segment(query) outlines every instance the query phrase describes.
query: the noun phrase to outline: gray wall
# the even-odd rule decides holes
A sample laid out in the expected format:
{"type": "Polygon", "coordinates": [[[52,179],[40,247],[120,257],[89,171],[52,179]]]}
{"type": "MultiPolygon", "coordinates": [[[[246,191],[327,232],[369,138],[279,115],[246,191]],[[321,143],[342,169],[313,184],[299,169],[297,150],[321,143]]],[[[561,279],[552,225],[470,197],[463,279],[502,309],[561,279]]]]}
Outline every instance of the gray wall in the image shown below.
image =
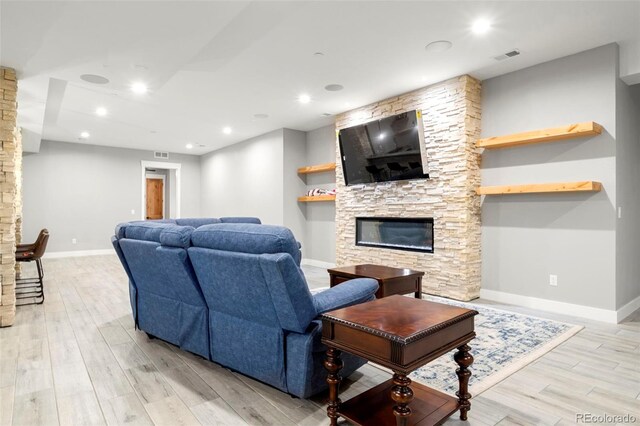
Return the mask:
{"type": "Polygon", "coordinates": [[[482,209],[482,288],[486,289],[607,309],[615,309],[616,245],[616,142],[615,138],[616,118],[617,45],[609,45],[483,81],[482,136],[487,137],[593,120],[603,125],[605,130],[601,136],[483,152],[482,185],[492,185],[590,180],[602,181],[603,191],[595,194],[584,193],[495,196],[484,197],[482,209]],[[549,286],[549,274],[558,274],[558,287],[549,286]]]}
{"type": "Polygon", "coordinates": [[[265,224],[284,225],[283,201],[284,197],[283,184],[283,128],[275,131],[212,152],[201,157],[200,163],[201,167],[202,212],[203,216],[221,217],[226,216],[258,216],[265,224]]]}
{"type": "Polygon", "coordinates": [[[201,157],[202,212],[205,216],[225,216],[246,215],[260,217],[264,223],[288,226],[302,244],[303,258],[335,263],[335,203],[298,203],[297,197],[304,195],[309,187],[334,188],[335,173],[326,173],[303,176],[298,175],[297,169],[304,166],[335,161],[335,131],[332,125],[306,133],[289,129],[282,129],[212,152],[201,157]]]}
{"type": "Polygon", "coordinates": [[[621,209],[621,216],[617,222],[616,245],[616,308],[620,308],[634,299],[640,296],[640,227],[637,222],[640,217],[640,192],[637,187],[640,182],[640,85],[630,87],[620,80],[617,81],[617,107],[616,111],[617,121],[616,127],[617,131],[616,182],[616,190],[618,201],[618,205],[621,209]]]}
{"type": "MultiPolygon", "coordinates": [[[[25,154],[23,164],[24,222],[24,242],[33,241],[41,228],[48,228],[51,234],[48,252],[105,249],[111,248],[110,238],[117,223],[140,218],[142,194],[141,183],[141,160],[154,161],[153,153],[148,151],[103,147],[74,143],[43,141],[38,154],[25,154]],[[73,238],[77,238],[77,244],[70,243],[73,238]],[[131,214],[132,208],[136,214],[131,214]]],[[[168,162],[181,164],[181,216],[200,216],[200,165],[198,156],[171,154],[168,162]]]]}
{"type": "Polygon", "coordinates": [[[302,245],[303,255],[306,256],[307,250],[306,227],[307,227],[305,215],[308,203],[301,203],[296,200],[298,196],[304,195],[306,188],[305,181],[297,174],[297,169],[306,164],[306,132],[288,129],[284,129],[283,136],[283,224],[292,230],[297,239],[302,245]]]}
{"type": "MultiPolygon", "coordinates": [[[[303,253],[304,258],[330,263],[335,263],[336,248],[335,233],[335,202],[318,202],[316,203],[307,203],[306,210],[306,243],[303,253]]],[[[312,131],[307,132],[306,149],[306,165],[311,165],[335,162],[336,157],[335,150],[335,125],[330,125],[312,131]]],[[[331,189],[335,188],[335,172],[327,172],[325,173],[309,174],[302,178],[306,180],[306,190],[317,188],[331,189]]]]}

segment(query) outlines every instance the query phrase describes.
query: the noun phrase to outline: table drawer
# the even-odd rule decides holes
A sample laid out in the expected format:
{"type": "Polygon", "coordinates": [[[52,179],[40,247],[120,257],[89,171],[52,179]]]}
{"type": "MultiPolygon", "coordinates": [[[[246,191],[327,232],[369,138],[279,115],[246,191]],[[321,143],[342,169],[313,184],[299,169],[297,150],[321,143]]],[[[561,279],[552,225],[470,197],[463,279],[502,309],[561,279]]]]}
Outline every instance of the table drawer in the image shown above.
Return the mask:
{"type": "Polygon", "coordinates": [[[382,293],[381,297],[387,297],[391,295],[397,294],[401,295],[418,291],[421,278],[400,278],[398,279],[386,281],[383,285],[382,284],[380,289],[382,293]]]}

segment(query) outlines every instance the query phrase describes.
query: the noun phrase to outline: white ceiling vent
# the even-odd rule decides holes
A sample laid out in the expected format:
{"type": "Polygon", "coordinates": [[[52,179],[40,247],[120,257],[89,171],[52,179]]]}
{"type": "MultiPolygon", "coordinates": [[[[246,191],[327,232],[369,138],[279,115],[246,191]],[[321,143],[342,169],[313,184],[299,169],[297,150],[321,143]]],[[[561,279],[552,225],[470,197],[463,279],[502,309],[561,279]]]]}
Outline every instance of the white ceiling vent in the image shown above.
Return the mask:
{"type": "Polygon", "coordinates": [[[500,61],[514,57],[520,55],[520,51],[517,49],[515,49],[511,51],[498,56],[494,57],[495,60],[500,61]]]}
{"type": "Polygon", "coordinates": [[[169,153],[167,152],[161,152],[158,151],[154,152],[154,158],[159,159],[169,159],[169,153]]]}

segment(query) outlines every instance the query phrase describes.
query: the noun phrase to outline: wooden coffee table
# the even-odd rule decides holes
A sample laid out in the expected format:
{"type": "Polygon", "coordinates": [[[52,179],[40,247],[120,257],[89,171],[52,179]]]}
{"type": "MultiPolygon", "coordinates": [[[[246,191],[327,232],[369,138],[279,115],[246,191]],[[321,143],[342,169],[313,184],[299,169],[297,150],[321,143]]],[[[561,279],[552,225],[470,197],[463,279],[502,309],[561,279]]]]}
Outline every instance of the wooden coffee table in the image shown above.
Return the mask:
{"type": "Polygon", "coordinates": [[[336,426],[340,416],[357,425],[401,426],[410,425],[439,425],[459,409],[461,420],[466,420],[470,406],[468,384],[471,373],[468,367],[474,362],[467,343],[475,337],[474,318],[478,311],[395,295],[373,301],[325,313],[321,317],[323,322],[322,341],[328,348],[324,365],[328,371],[329,397],[327,412],[331,425],[336,426]],[[343,403],[337,398],[341,379],[339,372],[343,365],[340,357],[341,351],[346,351],[393,370],[393,378],[343,403]],[[414,383],[406,376],[416,369],[456,348],[454,359],[459,367],[456,371],[459,383],[458,399],[418,383],[414,383]]]}
{"type": "Polygon", "coordinates": [[[396,294],[403,294],[414,293],[416,299],[421,299],[422,295],[422,279],[424,272],[403,268],[396,268],[379,265],[367,264],[328,269],[331,287],[354,278],[372,278],[377,280],[379,284],[379,289],[376,293],[376,298],[381,298],[396,294]]]}

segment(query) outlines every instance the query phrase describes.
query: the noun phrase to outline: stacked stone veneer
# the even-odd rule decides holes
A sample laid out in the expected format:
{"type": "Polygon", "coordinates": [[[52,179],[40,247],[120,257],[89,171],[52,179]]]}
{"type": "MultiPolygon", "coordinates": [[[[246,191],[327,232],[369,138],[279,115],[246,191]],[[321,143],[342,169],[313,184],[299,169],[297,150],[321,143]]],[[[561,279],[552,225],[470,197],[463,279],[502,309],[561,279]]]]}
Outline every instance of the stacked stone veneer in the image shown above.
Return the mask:
{"type": "Polygon", "coordinates": [[[19,142],[19,134],[16,122],[17,117],[16,106],[17,84],[15,70],[0,67],[0,206],[0,326],[8,326],[13,324],[15,313],[15,251],[17,183],[16,174],[16,163],[21,164],[21,149],[16,149],[19,142]]]}
{"type": "MultiPolygon", "coordinates": [[[[22,143],[22,135],[19,127],[16,134],[15,147],[15,172],[16,192],[14,204],[16,214],[15,219],[15,245],[22,243],[22,233],[23,229],[22,216],[22,163],[23,156],[22,143]]],[[[19,277],[21,272],[21,262],[16,262],[15,266],[16,276],[19,277]]]]}
{"type": "Polygon", "coordinates": [[[428,164],[430,179],[348,186],[344,184],[339,148],[336,143],[336,171],[337,193],[336,203],[337,265],[369,263],[408,268],[424,271],[423,292],[463,300],[470,300],[479,296],[481,277],[481,251],[480,198],[474,191],[480,184],[479,153],[474,144],[480,133],[481,109],[481,83],[470,76],[462,76],[338,115],[336,121],[337,130],[411,110],[422,110],[428,164]],[[355,246],[355,217],[434,217],[434,253],[426,253],[355,246]]]}

